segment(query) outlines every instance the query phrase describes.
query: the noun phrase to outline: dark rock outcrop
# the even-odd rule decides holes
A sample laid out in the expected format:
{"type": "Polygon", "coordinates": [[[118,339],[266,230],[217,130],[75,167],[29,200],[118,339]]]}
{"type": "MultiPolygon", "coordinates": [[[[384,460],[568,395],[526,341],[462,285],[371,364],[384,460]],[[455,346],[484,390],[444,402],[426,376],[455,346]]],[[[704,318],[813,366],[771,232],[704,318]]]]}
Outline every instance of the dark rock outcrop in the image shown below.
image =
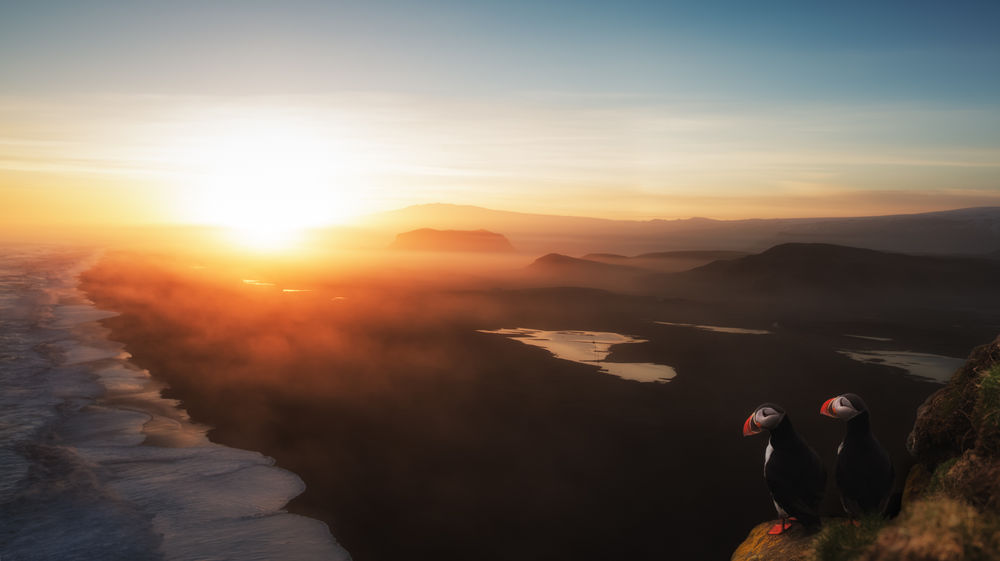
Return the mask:
{"type": "Polygon", "coordinates": [[[934,394],[920,407],[914,427],[908,439],[908,448],[924,470],[932,475],[925,484],[926,492],[938,492],[962,500],[975,507],[1000,517],[1000,336],[993,342],[975,349],[964,367],[956,373],[946,386],[934,394]]]}
{"type": "Polygon", "coordinates": [[[997,432],[1000,418],[991,423],[987,422],[1000,412],[985,410],[992,404],[984,403],[983,384],[991,369],[1000,362],[1000,337],[993,342],[975,349],[962,369],[955,373],[947,385],[931,396],[918,410],[916,421],[907,442],[908,449],[920,463],[932,468],[949,459],[957,457],[969,450],[979,454],[996,455],[1000,450],[1000,436],[997,432]]]}

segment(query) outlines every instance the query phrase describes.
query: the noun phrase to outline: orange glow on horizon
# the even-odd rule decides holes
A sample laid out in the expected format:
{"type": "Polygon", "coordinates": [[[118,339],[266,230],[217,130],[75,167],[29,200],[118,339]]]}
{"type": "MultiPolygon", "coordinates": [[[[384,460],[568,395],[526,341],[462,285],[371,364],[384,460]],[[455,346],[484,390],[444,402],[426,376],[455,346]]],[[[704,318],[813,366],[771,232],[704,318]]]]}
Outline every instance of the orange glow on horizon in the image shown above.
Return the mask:
{"type": "MultiPolygon", "coordinates": [[[[0,236],[47,236],[61,228],[91,229],[96,237],[112,226],[195,225],[230,229],[234,245],[271,251],[294,247],[308,228],[360,224],[365,217],[432,202],[522,213],[628,220],[673,219],[697,216],[724,220],[889,215],[1000,205],[1000,195],[988,180],[996,168],[990,151],[956,151],[940,154],[895,148],[884,154],[778,144],[764,148],[738,146],[717,150],[712,143],[688,152],[623,150],[613,146],[658,146],[674,137],[606,127],[578,108],[565,115],[531,105],[458,104],[427,98],[342,97],[324,101],[306,97],[194,99],[127,97],[110,99],[86,98],[55,101],[9,100],[0,110],[4,131],[0,143],[0,236]],[[562,136],[568,118],[587,134],[562,136]],[[861,169],[881,169],[878,177],[863,179],[861,169]]],[[[724,114],[705,121],[720,126],[720,133],[743,138],[757,121],[727,121],[724,114]]],[[[652,122],[659,112],[642,110],[627,122],[652,122]]],[[[429,219],[413,227],[445,227],[429,219]]],[[[834,112],[837,124],[848,117],[834,112]]]]}

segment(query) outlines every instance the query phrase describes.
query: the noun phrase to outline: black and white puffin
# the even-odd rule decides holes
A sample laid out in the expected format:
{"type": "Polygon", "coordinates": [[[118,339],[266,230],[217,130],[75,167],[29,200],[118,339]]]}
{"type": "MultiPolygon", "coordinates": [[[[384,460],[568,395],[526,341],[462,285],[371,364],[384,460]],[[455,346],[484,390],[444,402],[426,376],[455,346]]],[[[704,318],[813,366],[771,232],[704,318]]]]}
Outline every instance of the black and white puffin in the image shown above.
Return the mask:
{"type": "Polygon", "coordinates": [[[766,403],[759,406],[746,420],[743,427],[743,436],[749,436],[767,430],[770,436],[764,459],[764,475],[780,520],[768,533],[773,535],[780,534],[791,526],[790,521],[799,521],[810,531],[818,529],[820,524],[819,509],[824,493],[826,481],[826,471],[820,458],[813,449],[806,444],[794,429],[788,416],[780,406],[766,403]]]}
{"type": "Polygon", "coordinates": [[[845,511],[853,518],[857,519],[864,515],[883,515],[894,483],[894,469],[888,454],[870,431],[870,413],[864,401],[856,394],[848,393],[826,400],[821,407],[821,414],[847,421],[847,432],[838,449],[835,477],[845,511]]]}

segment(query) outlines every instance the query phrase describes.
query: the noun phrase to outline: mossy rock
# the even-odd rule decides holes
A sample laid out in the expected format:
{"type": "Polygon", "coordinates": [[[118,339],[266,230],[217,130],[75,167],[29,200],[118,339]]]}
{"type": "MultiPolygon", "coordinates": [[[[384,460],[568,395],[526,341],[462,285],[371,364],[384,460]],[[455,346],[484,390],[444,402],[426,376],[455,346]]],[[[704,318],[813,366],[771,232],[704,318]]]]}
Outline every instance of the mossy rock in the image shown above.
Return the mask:
{"type": "Polygon", "coordinates": [[[940,490],[951,496],[963,499],[973,506],[1000,514],[1000,458],[982,455],[974,451],[966,451],[960,458],[949,466],[946,472],[940,476],[940,490]]]}
{"type": "Polygon", "coordinates": [[[965,366],[955,374],[947,386],[930,397],[920,409],[908,444],[920,463],[914,467],[908,480],[908,496],[920,496],[915,491],[921,482],[922,472],[931,474],[924,482],[922,492],[941,493],[954,498],[962,499],[974,507],[1000,513],[1000,339],[975,349],[965,366]]]}
{"type": "Polygon", "coordinates": [[[996,368],[1000,360],[1000,336],[995,342],[975,348],[964,366],[954,374],[946,386],[928,398],[918,409],[916,421],[907,443],[909,450],[919,462],[932,468],[945,461],[962,455],[966,450],[975,449],[981,454],[1000,455],[1000,369],[996,368]]]}
{"type": "Polygon", "coordinates": [[[972,412],[973,421],[977,427],[977,437],[975,448],[978,454],[989,457],[995,457],[1000,456],[1000,364],[995,364],[992,368],[985,372],[978,381],[978,399],[972,412]]]}
{"type": "Polygon", "coordinates": [[[909,506],[899,519],[888,525],[878,534],[873,545],[855,559],[862,561],[1000,561],[1000,523],[995,515],[983,513],[967,503],[941,495],[934,495],[909,506]]]}
{"type": "Polygon", "coordinates": [[[814,540],[812,560],[819,561],[848,561],[856,559],[870,550],[886,521],[877,517],[873,517],[862,520],[856,524],[846,519],[831,520],[826,523],[821,531],[814,540]]]}
{"type": "Polygon", "coordinates": [[[923,497],[928,491],[933,482],[933,474],[923,464],[916,464],[910,469],[903,487],[902,504],[903,507],[923,497]]]}
{"type": "Polygon", "coordinates": [[[807,561],[811,560],[812,543],[813,537],[807,533],[801,525],[795,524],[790,529],[779,535],[768,535],[768,530],[779,521],[775,520],[760,524],[752,529],[747,538],[732,555],[731,561],[807,561]]]}

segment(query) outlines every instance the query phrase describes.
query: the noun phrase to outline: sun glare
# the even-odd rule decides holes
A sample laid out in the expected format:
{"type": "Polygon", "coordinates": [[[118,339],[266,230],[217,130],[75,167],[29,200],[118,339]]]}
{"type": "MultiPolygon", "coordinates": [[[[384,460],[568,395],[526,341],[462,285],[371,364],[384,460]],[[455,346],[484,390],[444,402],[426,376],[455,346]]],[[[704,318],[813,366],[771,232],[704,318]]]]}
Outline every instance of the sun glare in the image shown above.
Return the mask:
{"type": "Polygon", "coordinates": [[[351,181],[349,166],[341,160],[336,141],[295,122],[256,118],[211,127],[183,150],[194,171],[185,211],[194,222],[229,228],[235,241],[254,248],[273,250],[289,247],[300,241],[306,229],[340,222],[358,214],[357,186],[351,181]]]}

